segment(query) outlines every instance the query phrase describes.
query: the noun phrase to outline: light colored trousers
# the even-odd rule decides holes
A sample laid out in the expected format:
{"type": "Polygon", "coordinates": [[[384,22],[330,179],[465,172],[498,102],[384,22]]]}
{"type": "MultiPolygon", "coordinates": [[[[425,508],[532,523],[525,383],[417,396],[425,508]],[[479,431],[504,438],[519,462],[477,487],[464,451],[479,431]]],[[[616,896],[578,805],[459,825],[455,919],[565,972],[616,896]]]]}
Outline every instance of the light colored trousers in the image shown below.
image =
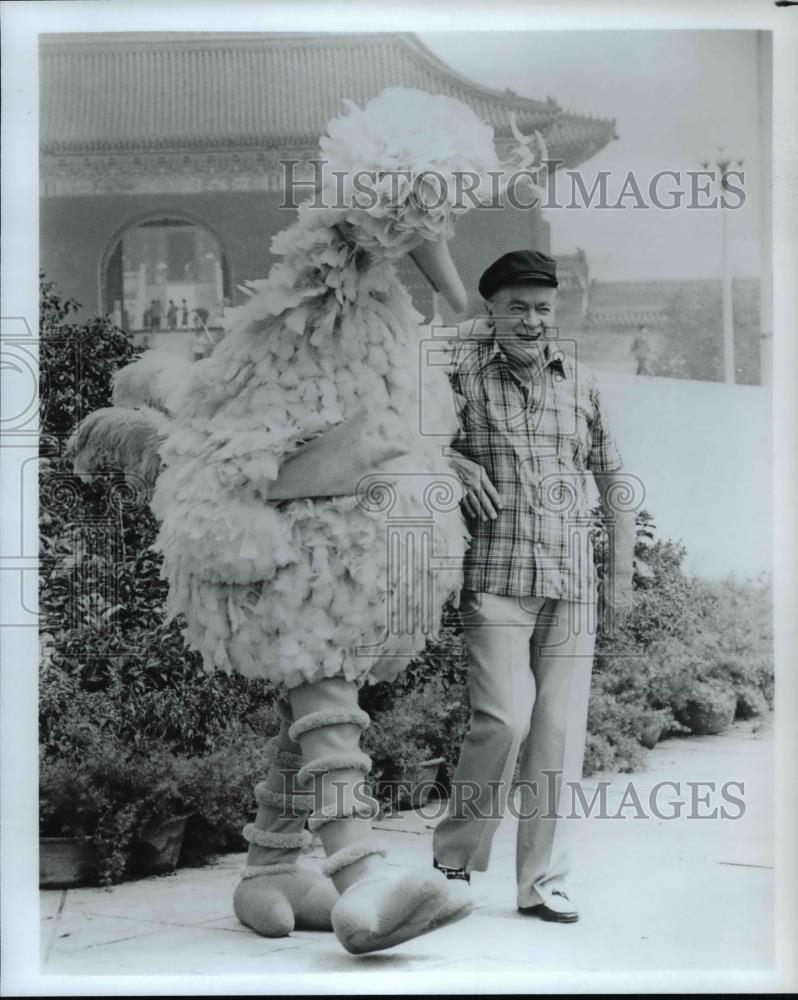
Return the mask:
{"type": "Polygon", "coordinates": [[[571,793],[567,783],[581,779],[594,648],[595,606],[537,597],[520,598],[464,591],[461,596],[464,635],[469,655],[470,725],[455,772],[448,813],[435,829],[432,852],[441,865],[483,871],[488,867],[492,839],[505,810],[517,760],[519,764],[519,787],[513,800],[519,817],[516,848],[517,906],[531,906],[546,901],[553,890],[562,887],[570,862],[565,820],[555,818],[571,811],[571,793]]]}

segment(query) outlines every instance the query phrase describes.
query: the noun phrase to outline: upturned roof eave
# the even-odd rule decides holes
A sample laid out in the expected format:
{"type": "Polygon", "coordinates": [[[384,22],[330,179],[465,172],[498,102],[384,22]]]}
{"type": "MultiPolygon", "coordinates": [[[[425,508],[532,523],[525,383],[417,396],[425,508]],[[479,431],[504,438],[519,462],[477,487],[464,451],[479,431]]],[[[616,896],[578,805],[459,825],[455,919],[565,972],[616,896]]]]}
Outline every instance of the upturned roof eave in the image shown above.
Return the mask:
{"type": "MultiPolygon", "coordinates": [[[[42,49],[48,53],[93,51],[110,46],[121,49],[140,48],[146,44],[147,51],[179,47],[200,48],[231,48],[243,45],[262,48],[266,40],[273,45],[318,48],[345,43],[360,45],[369,39],[401,47],[405,53],[441,81],[442,89],[462,91],[464,98],[493,107],[492,124],[498,145],[506,145],[513,140],[508,116],[514,111],[519,128],[527,133],[536,127],[546,134],[551,133],[556,153],[568,167],[576,166],[603,148],[615,135],[615,120],[579,115],[565,111],[551,98],[541,101],[519,95],[509,90],[499,91],[464,77],[438,57],[414,33],[212,33],[196,32],[164,33],[154,40],[149,33],[123,33],[40,35],[42,49]]],[[[120,151],[142,152],[221,151],[286,148],[317,148],[319,132],[287,134],[260,131],[246,134],[205,135],[198,133],[181,137],[136,137],[129,141],[122,137],[93,137],[84,141],[65,138],[41,142],[43,156],[100,155],[120,151]]]]}

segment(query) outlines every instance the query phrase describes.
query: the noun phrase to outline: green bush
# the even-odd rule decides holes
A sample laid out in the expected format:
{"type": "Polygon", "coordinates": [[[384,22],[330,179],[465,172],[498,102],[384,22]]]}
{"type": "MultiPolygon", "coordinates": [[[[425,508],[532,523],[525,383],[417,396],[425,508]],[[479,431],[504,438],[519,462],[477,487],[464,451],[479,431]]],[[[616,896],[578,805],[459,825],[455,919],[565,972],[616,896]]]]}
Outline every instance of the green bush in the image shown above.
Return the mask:
{"type": "Polygon", "coordinates": [[[144,753],[134,751],[123,742],[95,732],[93,739],[86,743],[81,754],[50,759],[42,752],[40,764],[40,836],[76,836],[93,846],[90,878],[104,885],[118,882],[129,872],[132,844],[153,821],[164,820],[185,811],[189,806],[183,791],[183,763],[162,746],[152,746],[144,753]]]}
{"type": "Polygon", "coordinates": [[[77,836],[93,847],[90,879],[103,885],[114,884],[131,874],[135,842],[147,828],[183,814],[190,817],[181,855],[182,864],[204,864],[219,852],[246,848],[240,831],[255,815],[254,787],[265,775],[269,763],[268,738],[258,732],[232,731],[225,745],[204,756],[183,757],[164,744],[150,744],[146,750],[134,750],[125,742],[101,734],[86,742],[81,753],[51,758],[42,751],[40,765],[40,836],[77,836]]]}
{"type": "Polygon", "coordinates": [[[78,304],[59,295],[51,283],[41,283],[40,617],[42,621],[39,712],[41,757],[40,808],[43,835],[80,835],[96,846],[96,879],[107,884],[128,874],[131,844],[156,813],[192,812],[185,854],[198,863],[231,844],[241,847],[240,829],[254,806],[253,786],[265,776],[265,748],[276,727],[272,708],[273,694],[263,682],[203,672],[200,658],[185,649],[179,623],[164,624],[165,583],[159,578],[160,560],[151,547],[157,529],[144,493],[133,491],[116,472],[97,476],[87,483],[74,476],[62,453],[66,440],[81,417],[111,402],[111,376],[137,355],[127,338],[104,318],[78,324],[70,320],[78,304]]]}
{"type": "Polygon", "coordinates": [[[720,733],[734,716],[737,700],[735,692],[729,687],[715,680],[693,682],[678,713],[678,719],[692,732],[700,734],[720,733]]]}
{"type": "Polygon", "coordinates": [[[372,724],[363,734],[362,747],[372,757],[372,777],[376,796],[383,801],[396,801],[400,785],[411,780],[418,765],[426,760],[443,757],[446,763],[446,774],[440,777],[450,780],[468,724],[469,704],[467,691],[462,681],[444,682],[442,677],[430,672],[380,711],[374,712],[372,724]]]}
{"type": "Polygon", "coordinates": [[[191,803],[192,816],[189,822],[181,860],[184,864],[201,865],[217,854],[230,851],[242,851],[247,848],[242,835],[243,826],[254,819],[256,809],[254,786],[265,778],[270,760],[269,737],[275,734],[279,725],[275,714],[267,729],[258,731],[243,728],[229,733],[228,738],[209,753],[185,761],[186,775],[183,791],[186,801],[191,803]]]}
{"type": "Polygon", "coordinates": [[[63,440],[70,434],[80,419],[99,408],[111,405],[111,378],[117,370],[140,354],[123,332],[114,327],[107,317],[97,317],[80,324],[69,320],[81,305],[75,300],[66,298],[41,273],[40,284],[39,370],[40,374],[40,434],[45,437],[51,436],[63,440]]]}
{"type": "Polygon", "coordinates": [[[145,493],[133,491],[117,473],[97,475],[88,484],[74,476],[63,454],[63,445],[82,416],[111,402],[111,375],[138,354],[126,337],[104,318],[77,325],[69,320],[79,304],[60,296],[50,282],[41,281],[41,397],[42,455],[40,466],[40,605],[43,649],[40,684],[40,724],[45,751],[65,753],[84,744],[95,728],[112,733],[137,750],[154,740],[163,742],[179,753],[194,754],[211,751],[233,721],[245,719],[271,698],[264,683],[203,672],[200,657],[185,648],[179,622],[163,623],[167,584],[160,578],[160,558],[151,548],[157,530],[145,493]]]}

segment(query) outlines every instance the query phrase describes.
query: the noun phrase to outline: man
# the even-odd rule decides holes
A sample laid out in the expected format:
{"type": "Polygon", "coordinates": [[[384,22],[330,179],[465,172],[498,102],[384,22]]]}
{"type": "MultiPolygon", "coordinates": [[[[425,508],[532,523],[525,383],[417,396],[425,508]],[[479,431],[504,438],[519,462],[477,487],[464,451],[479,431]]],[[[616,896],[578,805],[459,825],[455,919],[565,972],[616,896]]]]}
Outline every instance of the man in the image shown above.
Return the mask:
{"type": "Polygon", "coordinates": [[[160,299],[153,299],[150,306],[151,316],[151,328],[154,330],[160,330],[161,325],[162,303],[160,299]]]}
{"type": "Polygon", "coordinates": [[[471,723],[455,773],[448,814],[434,831],[434,863],[450,877],[470,880],[470,872],[487,870],[492,838],[504,811],[518,761],[517,906],[521,912],[560,922],[574,922],[579,916],[564,887],[569,864],[563,821],[556,816],[570,811],[569,785],[581,777],[594,642],[596,601],[587,480],[590,471],[597,482],[605,519],[611,519],[608,568],[600,609],[608,623],[630,603],[634,515],[612,510],[611,498],[620,476],[621,462],[594,377],[545,335],[554,324],[557,282],[555,260],[538,251],[518,251],[503,255],[485,271],[478,286],[488,309],[481,336],[460,339],[454,348],[452,386],[460,408],[460,431],[454,445],[465,490],[463,504],[473,539],[465,559],[461,610],[470,666],[471,723]]]}

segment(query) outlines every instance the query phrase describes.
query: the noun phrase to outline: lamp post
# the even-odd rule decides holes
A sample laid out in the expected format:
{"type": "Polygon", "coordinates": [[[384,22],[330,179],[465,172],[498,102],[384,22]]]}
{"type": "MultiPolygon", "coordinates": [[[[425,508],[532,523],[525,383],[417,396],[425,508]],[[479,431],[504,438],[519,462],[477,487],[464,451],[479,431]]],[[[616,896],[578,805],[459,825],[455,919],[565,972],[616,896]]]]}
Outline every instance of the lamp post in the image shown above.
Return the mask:
{"type": "MultiPolygon", "coordinates": [[[[730,158],[720,155],[715,161],[704,160],[701,165],[706,171],[710,166],[718,171],[720,183],[721,242],[722,301],[723,357],[724,382],[735,384],[736,374],[734,356],[734,339],[731,267],[728,240],[728,228],[727,209],[724,199],[725,192],[729,190],[727,175],[731,162],[730,158]]],[[[737,159],[737,166],[742,167],[743,159],[737,159]]]]}

